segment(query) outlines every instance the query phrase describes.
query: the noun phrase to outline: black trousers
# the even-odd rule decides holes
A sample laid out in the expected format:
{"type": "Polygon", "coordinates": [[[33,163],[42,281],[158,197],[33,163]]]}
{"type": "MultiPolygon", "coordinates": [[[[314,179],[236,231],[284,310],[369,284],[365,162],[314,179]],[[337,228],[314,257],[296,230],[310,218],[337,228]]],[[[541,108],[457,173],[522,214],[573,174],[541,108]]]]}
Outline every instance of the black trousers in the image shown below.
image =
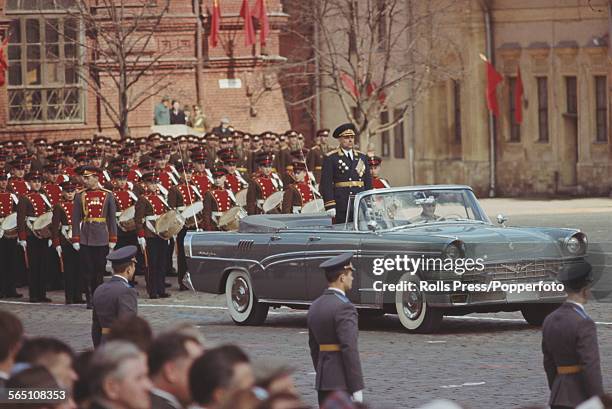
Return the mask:
{"type": "Polygon", "coordinates": [[[183,286],[183,279],[185,276],[187,269],[185,254],[184,239],[188,230],[184,227],[177,236],[177,265],[178,279],[179,287],[183,286]]]}
{"type": "Polygon", "coordinates": [[[65,242],[62,246],[62,256],[64,268],[63,274],[65,298],[66,303],[74,303],[81,300],[82,288],[82,281],[79,272],[79,255],[77,251],[75,251],[72,245],[65,242]]]}
{"type": "Polygon", "coordinates": [[[168,252],[168,241],[157,237],[153,237],[151,238],[146,238],[146,249],[148,260],[148,273],[145,275],[147,283],[147,290],[150,297],[158,296],[165,293],[165,270],[168,252]]]}
{"type": "Polygon", "coordinates": [[[144,275],[144,258],[140,246],[139,246],[136,233],[130,234],[119,234],[115,250],[125,247],[129,245],[133,245],[137,247],[138,251],[136,257],[137,262],[135,275],[144,275]]]}
{"type": "Polygon", "coordinates": [[[87,300],[90,301],[91,297],[98,285],[102,284],[105,271],[106,261],[106,256],[108,253],[108,246],[90,246],[81,244],[79,252],[80,274],[81,279],[87,300]]]}
{"type": "Polygon", "coordinates": [[[45,279],[46,275],[48,248],[48,239],[40,239],[30,235],[27,239],[27,252],[29,264],[28,275],[29,296],[31,301],[40,301],[46,297],[46,283],[45,279]]]}
{"type": "Polygon", "coordinates": [[[327,398],[336,391],[332,390],[319,390],[317,391],[318,395],[318,402],[320,407],[321,407],[327,398]]]}
{"type": "Polygon", "coordinates": [[[56,251],[54,246],[52,246],[47,248],[47,257],[46,278],[47,288],[49,291],[58,290],[64,290],[64,280],[62,275],[59,261],[59,257],[56,251]]]}
{"type": "MultiPolygon", "coordinates": [[[[10,296],[16,294],[15,275],[15,261],[17,250],[17,243],[16,239],[0,238],[0,261],[1,265],[0,272],[0,296],[10,296]]],[[[19,256],[22,256],[22,252],[19,250],[19,256]]]]}

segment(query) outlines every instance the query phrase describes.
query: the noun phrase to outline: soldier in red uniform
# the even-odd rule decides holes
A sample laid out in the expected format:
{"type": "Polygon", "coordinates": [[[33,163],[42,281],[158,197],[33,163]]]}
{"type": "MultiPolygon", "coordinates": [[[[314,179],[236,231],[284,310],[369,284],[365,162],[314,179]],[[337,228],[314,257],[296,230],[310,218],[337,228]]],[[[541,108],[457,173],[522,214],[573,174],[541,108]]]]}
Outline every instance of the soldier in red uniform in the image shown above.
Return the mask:
{"type": "MultiPolygon", "coordinates": [[[[129,187],[135,187],[132,183],[127,181],[128,170],[127,168],[117,167],[111,171],[112,176],[111,181],[112,190],[115,201],[116,208],[116,212],[119,213],[134,205],[138,199],[138,195],[129,187]]],[[[129,245],[137,245],[136,232],[127,232],[119,228],[117,235],[117,249],[129,245]]]]}
{"type": "Polygon", "coordinates": [[[191,159],[194,167],[194,171],[192,174],[192,182],[198,189],[203,198],[207,190],[208,191],[213,185],[213,180],[212,175],[206,167],[206,151],[197,151],[191,153],[191,159]]]}
{"type": "Polygon", "coordinates": [[[52,240],[52,244],[60,259],[63,266],[63,271],[65,298],[65,304],[83,303],[82,294],[83,282],[79,274],[78,253],[72,246],[70,231],[72,224],[72,216],[75,193],[77,186],[75,181],[70,179],[61,183],[62,192],[61,200],[54,205],[53,210],[53,216],[51,226],[52,240]]]}
{"type": "Polygon", "coordinates": [[[31,191],[23,196],[19,197],[19,202],[17,210],[18,244],[22,247],[29,264],[28,274],[29,292],[30,302],[52,302],[46,295],[46,290],[45,271],[47,256],[47,245],[48,239],[43,239],[35,236],[31,228],[31,224],[38,217],[51,210],[51,205],[48,199],[41,190],[43,178],[42,173],[34,171],[27,174],[26,179],[30,185],[31,191]]]}
{"type": "Polygon", "coordinates": [[[380,177],[380,172],[382,160],[379,156],[368,157],[368,161],[370,166],[372,177],[372,189],[379,189],[386,188],[390,187],[390,186],[386,179],[380,177]]]}
{"type": "Polygon", "coordinates": [[[91,166],[83,166],[79,170],[86,188],[76,194],[73,207],[72,234],[72,240],[74,249],[79,252],[80,270],[87,282],[85,292],[88,309],[91,309],[91,297],[98,285],[102,283],[105,270],[107,252],[115,247],[117,240],[117,226],[115,201],[112,192],[99,186],[98,175],[101,169],[91,166]]]}
{"type": "MultiPolygon", "coordinates": [[[[191,183],[192,179],[192,167],[191,163],[178,160],[174,166],[181,176],[180,183],[170,189],[168,196],[168,203],[170,208],[182,211],[185,207],[203,199],[198,188],[191,183]]],[[[183,291],[189,289],[182,283],[187,270],[185,256],[184,239],[188,230],[186,225],[177,235],[177,259],[178,275],[179,291],[183,291]]],[[[200,215],[198,215],[197,220],[200,220],[200,215]]]]}
{"type": "Polygon", "coordinates": [[[43,189],[52,206],[53,206],[60,201],[62,194],[62,189],[57,182],[57,180],[59,173],[57,166],[52,163],[50,163],[44,166],[45,176],[45,182],[43,185],[43,189]]]}
{"type": "Polygon", "coordinates": [[[310,184],[306,179],[306,166],[305,162],[299,161],[294,161],[292,164],[292,171],[295,182],[289,185],[284,192],[282,206],[282,213],[287,214],[296,213],[300,213],[303,206],[307,203],[315,199],[315,194],[310,184]]]}
{"type": "MultiPolygon", "coordinates": [[[[15,279],[15,272],[16,242],[16,238],[10,238],[6,237],[5,232],[0,229],[0,260],[2,260],[2,268],[0,268],[0,298],[19,298],[23,296],[16,292],[15,279]]],[[[0,167],[0,221],[11,214],[17,211],[18,199],[17,195],[8,191],[8,172],[4,169],[0,167]]]]}
{"type": "Polygon", "coordinates": [[[148,271],[145,275],[148,294],[151,299],[162,298],[170,297],[165,291],[165,283],[164,268],[166,264],[168,241],[159,237],[153,229],[153,222],[158,218],[169,210],[169,206],[163,197],[158,194],[158,187],[159,175],[156,171],[143,174],[142,179],[146,187],[146,192],[142,194],[136,204],[135,211],[135,219],[139,245],[145,254],[145,259],[148,266],[148,271]]]}
{"type": "Polygon", "coordinates": [[[231,191],[225,187],[227,171],[224,167],[218,166],[213,171],[214,185],[205,195],[203,202],[204,229],[208,231],[214,231],[219,230],[217,223],[220,216],[225,212],[235,206],[235,197],[231,191]]]}
{"type": "Polygon", "coordinates": [[[249,186],[247,193],[247,199],[246,210],[249,215],[259,214],[263,213],[262,204],[269,196],[283,188],[272,175],[272,167],[274,159],[272,155],[264,152],[259,154],[256,161],[259,167],[259,171],[252,177],[252,182],[249,186]]]}
{"type": "Polygon", "coordinates": [[[218,152],[218,156],[223,165],[228,172],[226,179],[226,188],[230,189],[235,194],[244,189],[248,188],[248,184],[244,177],[237,169],[237,164],[239,159],[234,150],[230,148],[218,152]]]}
{"type": "Polygon", "coordinates": [[[15,159],[10,163],[11,167],[11,176],[8,182],[8,190],[14,193],[18,196],[23,196],[27,194],[30,189],[28,183],[24,180],[25,168],[25,162],[20,159],[15,159]]]}

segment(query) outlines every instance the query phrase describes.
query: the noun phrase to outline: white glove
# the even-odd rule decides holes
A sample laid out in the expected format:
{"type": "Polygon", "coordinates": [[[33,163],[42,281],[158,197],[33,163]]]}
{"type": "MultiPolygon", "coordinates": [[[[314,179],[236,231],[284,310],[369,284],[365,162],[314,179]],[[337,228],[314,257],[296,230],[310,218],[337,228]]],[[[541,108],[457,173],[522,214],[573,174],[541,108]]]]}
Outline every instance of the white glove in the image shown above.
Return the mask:
{"type": "Polygon", "coordinates": [[[25,240],[18,240],[18,245],[19,245],[25,250],[27,247],[27,241],[25,240]]]}
{"type": "Polygon", "coordinates": [[[336,209],[334,208],[330,208],[332,209],[328,209],[326,212],[327,215],[333,218],[336,216],[336,209]]]}
{"type": "Polygon", "coordinates": [[[4,234],[4,230],[0,228],[0,238],[2,238],[4,234]]]}
{"type": "Polygon", "coordinates": [[[111,251],[112,250],[115,248],[116,244],[117,243],[111,242],[109,242],[109,245],[108,245],[111,251]]]}
{"type": "Polygon", "coordinates": [[[53,240],[49,239],[47,245],[48,243],[48,247],[51,247],[52,245],[52,241],[53,240]]]}
{"type": "Polygon", "coordinates": [[[352,397],[353,401],[362,403],[363,401],[363,390],[361,390],[353,393],[352,397]]]}
{"type": "Polygon", "coordinates": [[[60,256],[62,255],[62,247],[60,246],[56,246],[55,249],[59,257],[60,256]]]}
{"type": "Polygon", "coordinates": [[[80,243],[76,242],[78,243],[73,243],[72,245],[75,251],[79,251],[80,249],[80,243]]]}
{"type": "Polygon", "coordinates": [[[138,242],[141,248],[146,248],[146,239],[143,237],[139,237],[138,240],[138,242]]]}

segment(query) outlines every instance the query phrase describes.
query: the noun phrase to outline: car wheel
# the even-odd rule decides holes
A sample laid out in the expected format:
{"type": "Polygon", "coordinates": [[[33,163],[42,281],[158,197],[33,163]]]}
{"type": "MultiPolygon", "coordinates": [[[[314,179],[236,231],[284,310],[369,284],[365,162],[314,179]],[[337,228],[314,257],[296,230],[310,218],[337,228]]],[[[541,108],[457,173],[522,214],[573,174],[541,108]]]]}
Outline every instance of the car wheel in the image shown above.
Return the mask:
{"type": "Polygon", "coordinates": [[[562,304],[556,303],[543,303],[541,304],[529,304],[525,305],[521,308],[521,312],[525,320],[531,325],[537,326],[541,326],[548,315],[558,308],[562,304]]]}
{"type": "Polygon", "coordinates": [[[413,288],[402,291],[396,290],[395,297],[396,310],[401,323],[409,332],[424,333],[428,333],[435,332],[439,327],[443,318],[443,313],[441,309],[435,308],[428,306],[425,294],[418,290],[419,278],[415,275],[408,273],[401,276],[398,282],[414,283],[413,288]]]}
{"type": "Polygon", "coordinates": [[[232,271],[227,278],[225,289],[226,301],[232,320],[238,325],[262,325],[266,318],[268,313],[268,305],[258,302],[254,293],[250,277],[248,274],[242,271],[232,271]]]}

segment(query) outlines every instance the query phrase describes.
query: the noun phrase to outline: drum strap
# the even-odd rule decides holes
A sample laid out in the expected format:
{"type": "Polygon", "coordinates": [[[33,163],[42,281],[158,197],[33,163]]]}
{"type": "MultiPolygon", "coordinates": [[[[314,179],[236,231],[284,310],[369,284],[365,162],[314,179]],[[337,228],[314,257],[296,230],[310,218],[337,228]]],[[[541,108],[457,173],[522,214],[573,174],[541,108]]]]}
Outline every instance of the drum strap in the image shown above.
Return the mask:
{"type": "Polygon", "coordinates": [[[211,171],[207,168],[205,169],[206,173],[206,174],[208,178],[212,185],[213,184],[214,186],[214,179],[213,179],[211,171]]]}
{"type": "Polygon", "coordinates": [[[48,207],[50,210],[52,207],[50,202],[47,198],[46,195],[42,194],[40,194],[41,197],[45,203],[48,207]]]}
{"type": "Polygon", "coordinates": [[[235,205],[236,201],[236,198],[232,190],[230,189],[226,189],[226,191],[227,191],[230,198],[231,198],[235,205]]]}
{"type": "Polygon", "coordinates": [[[163,186],[164,185],[158,184],[158,186],[160,190],[164,196],[168,194],[168,190],[163,186]]]}
{"type": "Polygon", "coordinates": [[[166,200],[162,197],[163,196],[158,195],[157,196],[162,202],[166,207],[168,209],[170,209],[170,207],[166,200]]]}
{"type": "Polygon", "coordinates": [[[138,199],[138,198],[131,190],[127,190],[128,194],[133,200],[135,203],[138,199]]]}
{"type": "Polygon", "coordinates": [[[237,170],[236,169],[235,174],[236,176],[239,181],[244,187],[248,187],[248,183],[246,181],[242,176],[240,172],[237,170]]]}
{"type": "Polygon", "coordinates": [[[14,194],[12,193],[10,194],[12,199],[15,204],[16,205],[17,205],[19,201],[17,196],[14,194]]]}
{"type": "Polygon", "coordinates": [[[282,189],[283,185],[281,180],[279,178],[275,173],[272,173],[272,175],[271,179],[274,186],[277,190],[277,191],[282,189]]]}
{"type": "Polygon", "coordinates": [[[173,185],[177,185],[178,183],[178,182],[173,173],[171,172],[167,172],[168,175],[173,184],[173,185]]]}
{"type": "Polygon", "coordinates": [[[190,185],[193,190],[200,200],[202,200],[202,196],[198,188],[194,185],[190,185]]]}

